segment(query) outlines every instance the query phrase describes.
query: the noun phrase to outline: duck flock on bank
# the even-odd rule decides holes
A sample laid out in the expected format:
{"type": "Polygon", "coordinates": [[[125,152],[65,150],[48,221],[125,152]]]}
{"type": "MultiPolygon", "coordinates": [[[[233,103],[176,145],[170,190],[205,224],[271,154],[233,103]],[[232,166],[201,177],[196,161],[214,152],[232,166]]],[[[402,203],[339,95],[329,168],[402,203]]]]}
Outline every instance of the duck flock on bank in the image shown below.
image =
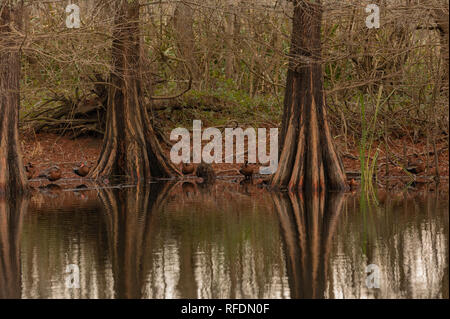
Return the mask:
{"type": "MultiPolygon", "coordinates": [[[[217,174],[214,170],[211,165],[203,163],[197,165],[190,163],[182,163],[181,172],[186,176],[193,175],[202,178],[204,182],[210,182],[215,180],[217,174]]],[[[62,171],[60,167],[56,165],[53,165],[37,175],[38,178],[46,179],[51,182],[59,181],[62,177],[62,171]]],[[[258,166],[254,164],[249,164],[247,160],[238,170],[232,170],[237,171],[244,177],[244,181],[252,180],[258,170],[258,166]]],[[[419,161],[409,161],[404,169],[408,172],[415,175],[419,174],[425,170],[425,166],[423,162],[419,161]]],[[[83,162],[77,167],[73,168],[73,173],[79,177],[87,177],[91,169],[87,162],[83,162]]],[[[25,165],[25,170],[27,178],[31,180],[36,176],[37,168],[30,162],[25,165]]],[[[355,190],[358,186],[358,182],[351,178],[348,183],[351,190],[355,190]]]]}
{"type": "MultiPolygon", "coordinates": [[[[47,179],[48,181],[53,182],[60,180],[62,177],[62,171],[60,167],[56,165],[54,165],[39,173],[37,177],[47,179]]],[[[85,177],[90,173],[90,168],[86,162],[77,167],[73,168],[73,173],[80,177],[85,177]]],[[[25,165],[25,169],[26,175],[28,179],[33,179],[36,175],[36,167],[30,162],[25,165]]]]}
{"type": "MultiPolygon", "coordinates": [[[[198,166],[191,163],[184,163],[181,170],[184,175],[191,175],[195,173],[199,177],[210,177],[215,174],[212,168],[208,165],[203,163],[198,166]]],[[[37,176],[39,178],[43,178],[49,180],[50,182],[54,182],[62,178],[62,171],[60,167],[56,165],[52,165],[52,166],[39,173],[37,176]]],[[[256,172],[257,167],[248,163],[248,161],[246,161],[239,170],[239,173],[244,176],[245,179],[251,179],[256,172]]],[[[90,166],[85,162],[77,167],[73,168],[73,173],[80,177],[86,177],[90,171],[90,166]]],[[[36,167],[30,162],[25,165],[25,169],[28,180],[35,178],[37,171],[36,167]]]]}

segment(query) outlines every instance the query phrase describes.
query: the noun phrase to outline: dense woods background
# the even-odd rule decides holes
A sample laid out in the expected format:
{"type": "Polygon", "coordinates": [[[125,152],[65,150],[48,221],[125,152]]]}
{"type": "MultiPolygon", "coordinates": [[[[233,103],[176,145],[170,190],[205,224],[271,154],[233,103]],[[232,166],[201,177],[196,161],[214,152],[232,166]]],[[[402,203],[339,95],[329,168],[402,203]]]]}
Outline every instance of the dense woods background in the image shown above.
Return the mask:
{"type": "MultiPolygon", "coordinates": [[[[187,1],[140,1],[141,62],[142,68],[142,98],[159,138],[167,143],[167,132],[178,125],[190,127],[193,119],[203,119],[204,126],[247,125],[280,127],[289,54],[293,5],[290,1],[191,0],[187,1]]],[[[328,114],[333,135],[343,146],[339,151],[347,152],[367,138],[383,144],[383,151],[396,163],[402,160],[398,150],[389,150],[393,140],[404,139],[410,144],[423,143],[433,153],[439,152],[435,144],[444,143],[448,148],[448,0],[344,1],[325,0],[323,4],[322,36],[324,84],[328,114]],[[381,28],[367,29],[365,6],[373,1],[381,8],[381,28]]],[[[107,80],[113,70],[111,53],[114,19],[114,1],[103,0],[57,1],[24,1],[23,14],[25,22],[21,30],[14,29],[10,35],[17,38],[22,54],[20,125],[22,129],[69,134],[75,137],[84,134],[103,136],[105,129],[105,109],[107,105],[107,80]],[[71,2],[81,7],[81,28],[67,29],[65,8],[71,2]]]]}
{"type": "MultiPolygon", "coordinates": [[[[254,124],[258,122],[279,123],[288,61],[287,57],[290,41],[291,3],[284,1],[164,1],[142,2],[141,27],[146,101],[160,119],[169,114],[172,121],[189,123],[192,118],[203,118],[214,124],[220,125],[232,120],[254,124]],[[192,89],[177,99],[168,100],[160,98],[179,95],[190,87],[192,89]]],[[[360,132],[361,118],[358,102],[360,92],[367,98],[367,113],[373,115],[377,92],[382,84],[382,102],[377,129],[380,134],[410,135],[413,140],[427,135],[427,131],[435,127],[437,132],[448,131],[447,103],[448,99],[448,1],[377,1],[381,7],[381,29],[368,29],[365,24],[365,1],[324,1],[323,37],[325,82],[331,118],[337,133],[352,138],[360,132]]],[[[65,8],[69,1],[34,1],[25,7],[25,26],[22,32],[23,68],[22,123],[51,122],[45,109],[53,109],[63,103],[79,106],[70,113],[85,112],[88,106],[94,107],[105,98],[101,85],[111,70],[110,55],[113,12],[108,1],[76,1],[81,8],[81,29],[67,29],[65,8]]],[[[86,130],[102,132],[102,127],[93,124],[83,126],[86,130]]],[[[77,129],[76,121],[66,128],[77,129]]]]}

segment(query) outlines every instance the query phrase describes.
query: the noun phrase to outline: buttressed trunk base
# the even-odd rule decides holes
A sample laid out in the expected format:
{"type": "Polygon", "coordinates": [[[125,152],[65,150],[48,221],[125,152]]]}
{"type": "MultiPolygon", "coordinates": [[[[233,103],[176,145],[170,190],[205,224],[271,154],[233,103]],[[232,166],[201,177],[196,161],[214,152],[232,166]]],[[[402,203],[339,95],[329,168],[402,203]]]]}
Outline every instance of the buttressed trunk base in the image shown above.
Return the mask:
{"type": "Polygon", "coordinates": [[[130,1],[122,0],[118,5],[114,23],[112,51],[113,69],[110,75],[110,85],[108,95],[108,103],[106,129],[103,148],[96,166],[89,176],[93,178],[108,177],[113,175],[126,177],[134,181],[147,180],[153,177],[169,177],[181,175],[176,167],[166,158],[153,130],[147,111],[142,102],[141,96],[142,88],[141,76],[139,24],[139,1],[130,1]]]}
{"type": "Polygon", "coordinates": [[[20,12],[19,8],[13,8],[7,3],[0,7],[0,95],[0,197],[13,197],[17,195],[25,193],[27,189],[27,178],[24,169],[19,143],[19,138],[18,127],[20,96],[19,92],[20,86],[20,57],[19,46],[12,35],[11,24],[15,24],[18,29],[20,26],[20,12]]]}
{"type": "Polygon", "coordinates": [[[333,191],[344,190],[348,188],[344,169],[334,145],[327,119],[323,86],[321,58],[321,28],[322,10],[320,2],[297,1],[294,11],[290,66],[288,71],[284,107],[283,121],[280,142],[282,146],[278,170],[272,180],[272,187],[284,187],[290,190],[299,190],[308,192],[333,191]]]}

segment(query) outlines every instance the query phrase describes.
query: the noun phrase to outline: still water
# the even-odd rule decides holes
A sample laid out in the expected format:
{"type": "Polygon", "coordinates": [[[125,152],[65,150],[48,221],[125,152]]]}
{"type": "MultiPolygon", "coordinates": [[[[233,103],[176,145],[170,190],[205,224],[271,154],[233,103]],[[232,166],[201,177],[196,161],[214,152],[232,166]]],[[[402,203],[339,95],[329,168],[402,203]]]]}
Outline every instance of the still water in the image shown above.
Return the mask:
{"type": "Polygon", "coordinates": [[[37,192],[30,198],[7,203],[0,201],[0,298],[449,298],[449,235],[448,194],[420,193],[379,194],[378,204],[361,202],[360,195],[341,194],[313,197],[268,192],[254,186],[220,182],[211,188],[204,189],[194,184],[151,184],[145,187],[116,188],[74,191],[53,189],[37,192]],[[71,288],[75,282],[76,267],[79,269],[79,288],[71,288]]]}

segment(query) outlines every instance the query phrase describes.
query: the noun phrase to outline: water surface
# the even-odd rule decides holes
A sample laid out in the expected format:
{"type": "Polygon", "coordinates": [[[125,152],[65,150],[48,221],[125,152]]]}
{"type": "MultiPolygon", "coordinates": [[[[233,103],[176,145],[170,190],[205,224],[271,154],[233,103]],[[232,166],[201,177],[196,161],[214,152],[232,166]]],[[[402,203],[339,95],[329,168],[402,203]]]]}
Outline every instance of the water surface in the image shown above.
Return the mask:
{"type": "Polygon", "coordinates": [[[380,194],[378,204],[361,202],[360,195],[331,194],[313,197],[268,192],[254,186],[220,182],[211,188],[204,189],[192,183],[152,184],[148,186],[74,191],[68,190],[41,191],[26,199],[18,199],[12,203],[0,202],[0,298],[448,298],[448,245],[449,239],[448,194],[420,193],[380,194]],[[379,271],[379,288],[368,288],[366,268],[373,263],[379,271]],[[68,265],[77,265],[80,271],[80,289],[67,287],[67,278],[72,274],[68,265]]]}

